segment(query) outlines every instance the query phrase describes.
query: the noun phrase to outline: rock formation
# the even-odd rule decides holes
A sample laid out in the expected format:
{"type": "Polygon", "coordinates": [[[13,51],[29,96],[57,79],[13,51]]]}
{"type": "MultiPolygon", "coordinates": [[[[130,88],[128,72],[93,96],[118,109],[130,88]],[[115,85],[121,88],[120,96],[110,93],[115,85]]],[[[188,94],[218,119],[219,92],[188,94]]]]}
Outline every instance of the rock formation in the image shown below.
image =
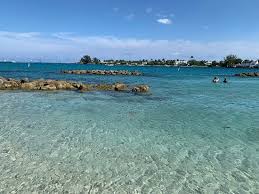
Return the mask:
{"type": "Polygon", "coordinates": [[[45,91],[66,90],[90,91],[98,90],[103,91],[123,91],[144,92],[148,92],[150,88],[146,85],[132,86],[126,86],[128,85],[122,83],[108,84],[89,84],[74,82],[59,80],[46,80],[42,79],[29,81],[28,79],[14,80],[16,79],[6,78],[0,77],[0,90],[24,90],[31,91],[38,90],[45,91]]]}
{"type": "Polygon", "coordinates": [[[62,71],[62,73],[69,74],[75,74],[80,75],[80,74],[97,75],[117,75],[134,76],[139,76],[143,75],[143,73],[136,71],[134,71],[130,72],[132,71],[120,70],[121,71],[113,70],[65,70],[67,71],[62,71]]]}
{"type": "Polygon", "coordinates": [[[133,87],[132,92],[139,93],[145,93],[149,92],[149,86],[145,85],[141,85],[133,87]]]}
{"type": "Polygon", "coordinates": [[[244,77],[259,77],[259,72],[247,72],[245,73],[235,74],[235,76],[244,77]]]}

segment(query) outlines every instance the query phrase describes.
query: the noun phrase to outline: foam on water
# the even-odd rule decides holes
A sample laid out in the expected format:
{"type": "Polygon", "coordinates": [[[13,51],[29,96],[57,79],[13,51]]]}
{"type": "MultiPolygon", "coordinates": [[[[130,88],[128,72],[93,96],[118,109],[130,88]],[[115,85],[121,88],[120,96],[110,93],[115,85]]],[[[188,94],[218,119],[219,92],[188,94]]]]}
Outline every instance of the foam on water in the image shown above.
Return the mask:
{"type": "MultiPolygon", "coordinates": [[[[231,78],[230,84],[226,85],[221,84],[215,85],[210,83],[210,76],[196,75],[182,77],[158,73],[157,76],[140,78],[152,86],[152,95],[135,95],[128,93],[98,92],[83,93],[71,92],[0,92],[0,192],[8,193],[13,192],[24,193],[37,192],[44,193],[48,192],[89,193],[259,193],[259,97],[258,80],[231,78]]],[[[138,78],[126,78],[129,83],[136,83],[138,78]]],[[[114,82],[115,77],[106,79],[114,82]]],[[[92,79],[87,75],[84,79],[92,79]]]]}

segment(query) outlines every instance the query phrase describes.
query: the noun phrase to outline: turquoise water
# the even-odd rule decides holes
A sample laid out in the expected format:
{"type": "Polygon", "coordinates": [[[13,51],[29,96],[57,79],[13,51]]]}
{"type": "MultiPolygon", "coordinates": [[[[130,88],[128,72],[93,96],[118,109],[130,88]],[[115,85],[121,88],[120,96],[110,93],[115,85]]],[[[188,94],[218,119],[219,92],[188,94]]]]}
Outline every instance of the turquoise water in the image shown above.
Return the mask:
{"type": "Polygon", "coordinates": [[[0,193],[29,193],[33,192],[40,193],[56,192],[61,193],[205,193],[259,193],[259,79],[231,77],[235,73],[253,70],[243,69],[181,68],[179,72],[177,68],[145,67],[121,67],[83,66],[72,64],[32,64],[29,69],[26,64],[0,64],[0,76],[18,78],[42,78],[63,79],[94,83],[123,81],[128,84],[135,84],[144,83],[151,86],[151,93],[147,95],[134,95],[130,93],[100,92],[79,93],[75,92],[38,92],[0,91],[0,193]],[[59,70],[70,69],[105,69],[123,69],[144,71],[145,76],[135,77],[76,75],[67,75],[59,74],[59,70]],[[212,84],[211,79],[216,75],[223,77],[227,76],[230,84],[212,84]]]}

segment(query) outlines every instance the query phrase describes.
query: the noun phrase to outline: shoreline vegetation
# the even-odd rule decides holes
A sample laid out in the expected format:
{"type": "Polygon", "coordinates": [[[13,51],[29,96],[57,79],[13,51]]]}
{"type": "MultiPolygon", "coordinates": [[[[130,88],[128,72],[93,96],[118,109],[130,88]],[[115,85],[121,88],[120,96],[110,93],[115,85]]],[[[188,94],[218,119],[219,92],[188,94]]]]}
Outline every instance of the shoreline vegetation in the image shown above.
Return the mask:
{"type": "Polygon", "coordinates": [[[154,59],[146,60],[148,59],[138,60],[122,60],[124,59],[118,60],[113,59],[105,60],[101,60],[96,57],[92,58],[88,55],[86,55],[81,58],[79,62],[52,62],[32,61],[28,62],[24,61],[12,61],[4,60],[0,61],[0,63],[22,63],[31,64],[35,63],[50,64],[71,64],[94,65],[117,66],[132,66],[141,67],[145,66],[156,67],[186,67],[209,68],[207,67],[215,68],[219,67],[228,68],[259,68],[259,59],[257,60],[244,59],[244,60],[240,58],[235,55],[228,55],[222,61],[196,60],[192,55],[189,60],[175,59],[154,59]]]}
{"type": "Polygon", "coordinates": [[[42,79],[36,80],[22,79],[18,80],[9,78],[0,77],[0,90],[13,90],[34,91],[53,91],[62,90],[79,91],[83,92],[92,91],[120,91],[138,93],[145,93],[149,92],[149,86],[147,85],[138,85],[130,86],[123,83],[105,84],[91,84],[75,82],[68,81],[62,80],[46,80],[42,79]]]}
{"type": "Polygon", "coordinates": [[[100,64],[110,66],[122,65],[129,66],[154,66],[175,67],[180,67],[178,66],[185,67],[216,67],[237,68],[259,68],[259,60],[252,60],[246,59],[244,60],[240,58],[235,55],[229,55],[224,58],[224,60],[220,61],[218,61],[196,60],[192,55],[189,60],[182,60],[178,59],[174,60],[160,59],[152,60],[154,59],[146,60],[147,59],[139,60],[116,60],[112,59],[108,60],[101,60],[95,57],[91,59],[91,56],[87,55],[85,55],[80,59],[79,64],[100,64]]]}

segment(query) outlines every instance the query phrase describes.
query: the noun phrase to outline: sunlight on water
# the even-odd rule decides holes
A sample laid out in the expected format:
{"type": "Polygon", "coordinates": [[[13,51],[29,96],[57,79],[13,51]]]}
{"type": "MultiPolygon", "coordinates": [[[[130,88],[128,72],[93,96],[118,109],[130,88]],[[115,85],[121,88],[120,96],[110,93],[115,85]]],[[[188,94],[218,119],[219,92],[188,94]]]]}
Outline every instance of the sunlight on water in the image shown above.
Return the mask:
{"type": "MultiPolygon", "coordinates": [[[[258,86],[259,80],[230,78],[231,82],[227,85],[220,84],[214,85],[209,80],[213,74],[203,70],[190,76],[192,69],[178,77],[170,69],[167,75],[162,67],[157,74],[146,68],[150,75],[139,79],[150,85],[152,93],[148,95],[135,95],[128,93],[98,92],[85,93],[69,92],[16,92],[0,91],[0,184],[0,193],[22,192],[27,193],[33,192],[86,193],[237,193],[259,193],[259,90],[258,86]]],[[[126,78],[128,83],[136,83],[138,78],[126,78]]],[[[120,78],[112,78],[100,78],[111,82],[120,78]]],[[[86,81],[92,77],[85,76],[86,81]]]]}

